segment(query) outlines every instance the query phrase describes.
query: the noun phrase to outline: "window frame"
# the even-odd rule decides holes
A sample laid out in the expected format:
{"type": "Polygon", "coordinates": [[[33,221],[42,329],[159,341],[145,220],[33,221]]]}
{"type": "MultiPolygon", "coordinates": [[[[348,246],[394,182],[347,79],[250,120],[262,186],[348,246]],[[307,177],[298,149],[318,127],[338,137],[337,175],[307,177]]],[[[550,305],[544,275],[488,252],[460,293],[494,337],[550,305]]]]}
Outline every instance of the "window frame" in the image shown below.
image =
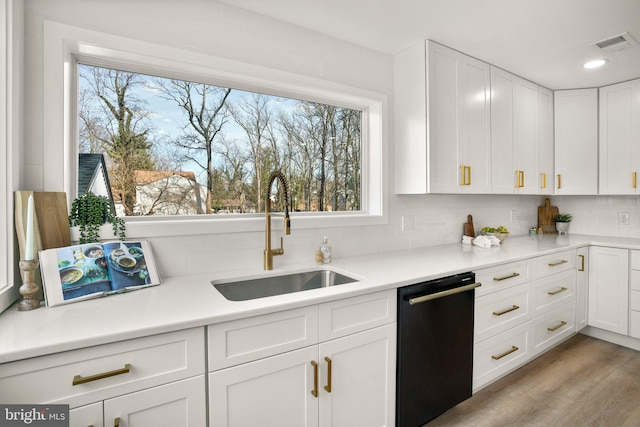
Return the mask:
{"type": "MultiPolygon", "coordinates": [[[[122,37],[45,20],[44,24],[43,57],[43,128],[47,130],[47,141],[43,142],[44,158],[43,183],[45,191],[66,191],[69,205],[75,197],[77,189],[78,130],[77,111],[78,63],[123,69],[129,71],[194,81],[281,96],[331,104],[362,110],[362,170],[362,196],[361,212],[337,212],[291,213],[294,228],[314,228],[387,224],[386,158],[387,100],[386,95],[287,72],[190,51],[122,37]]],[[[192,216],[126,217],[127,234],[130,238],[228,232],[258,231],[264,229],[264,214],[229,214],[222,218],[202,215],[192,216]]]]}

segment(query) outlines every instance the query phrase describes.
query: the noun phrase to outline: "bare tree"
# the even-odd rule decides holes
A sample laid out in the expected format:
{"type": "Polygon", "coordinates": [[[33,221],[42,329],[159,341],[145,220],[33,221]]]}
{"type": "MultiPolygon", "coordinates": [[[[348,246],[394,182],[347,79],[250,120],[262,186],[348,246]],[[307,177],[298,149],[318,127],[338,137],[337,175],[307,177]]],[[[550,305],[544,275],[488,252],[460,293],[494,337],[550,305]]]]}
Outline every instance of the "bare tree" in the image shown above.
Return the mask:
{"type": "Polygon", "coordinates": [[[183,129],[184,133],[182,137],[174,139],[173,143],[180,148],[184,159],[195,163],[206,173],[207,181],[206,213],[212,213],[212,194],[215,184],[214,161],[213,157],[215,140],[221,135],[222,129],[227,120],[227,113],[226,102],[232,89],[179,80],[165,80],[157,79],[156,83],[166,98],[175,101],[184,111],[187,117],[187,123],[183,129]]]}

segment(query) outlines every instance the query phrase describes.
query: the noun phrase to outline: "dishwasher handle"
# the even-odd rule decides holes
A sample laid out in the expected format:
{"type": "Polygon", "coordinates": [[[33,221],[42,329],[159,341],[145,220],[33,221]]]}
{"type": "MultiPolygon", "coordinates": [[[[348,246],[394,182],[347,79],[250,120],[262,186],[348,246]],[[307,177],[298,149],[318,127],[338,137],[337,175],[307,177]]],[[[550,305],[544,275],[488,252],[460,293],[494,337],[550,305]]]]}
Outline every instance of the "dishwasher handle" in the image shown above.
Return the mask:
{"type": "Polygon", "coordinates": [[[438,292],[417,297],[409,298],[409,304],[412,305],[452,295],[472,290],[482,285],[479,281],[474,283],[470,284],[438,292]]]}

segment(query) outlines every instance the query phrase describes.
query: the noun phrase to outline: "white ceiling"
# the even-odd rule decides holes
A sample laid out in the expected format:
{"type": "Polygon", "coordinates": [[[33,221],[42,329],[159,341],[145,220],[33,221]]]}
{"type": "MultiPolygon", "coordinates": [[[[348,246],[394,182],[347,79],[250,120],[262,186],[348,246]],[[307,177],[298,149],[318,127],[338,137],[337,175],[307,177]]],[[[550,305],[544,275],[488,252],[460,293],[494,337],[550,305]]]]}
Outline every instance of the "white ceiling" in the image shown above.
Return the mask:
{"type": "Polygon", "coordinates": [[[431,39],[519,75],[551,89],[596,87],[640,77],[640,45],[616,52],[601,52],[593,43],[628,31],[640,43],[640,0],[222,0],[223,2],[386,53],[394,54],[421,40],[431,39]],[[610,60],[604,67],[594,70],[584,70],[581,64],[598,56],[610,60]]]}

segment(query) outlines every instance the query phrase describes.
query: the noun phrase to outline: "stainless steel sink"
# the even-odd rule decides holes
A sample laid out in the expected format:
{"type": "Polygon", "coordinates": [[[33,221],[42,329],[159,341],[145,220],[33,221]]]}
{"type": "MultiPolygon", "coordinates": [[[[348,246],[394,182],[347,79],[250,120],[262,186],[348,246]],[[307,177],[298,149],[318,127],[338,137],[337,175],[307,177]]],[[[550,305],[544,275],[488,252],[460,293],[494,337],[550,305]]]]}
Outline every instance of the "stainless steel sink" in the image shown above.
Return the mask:
{"type": "Polygon", "coordinates": [[[233,301],[243,301],[291,293],[350,283],[359,281],[357,279],[328,269],[316,269],[314,270],[281,275],[229,281],[213,281],[211,282],[218,291],[228,300],[233,301]]]}

